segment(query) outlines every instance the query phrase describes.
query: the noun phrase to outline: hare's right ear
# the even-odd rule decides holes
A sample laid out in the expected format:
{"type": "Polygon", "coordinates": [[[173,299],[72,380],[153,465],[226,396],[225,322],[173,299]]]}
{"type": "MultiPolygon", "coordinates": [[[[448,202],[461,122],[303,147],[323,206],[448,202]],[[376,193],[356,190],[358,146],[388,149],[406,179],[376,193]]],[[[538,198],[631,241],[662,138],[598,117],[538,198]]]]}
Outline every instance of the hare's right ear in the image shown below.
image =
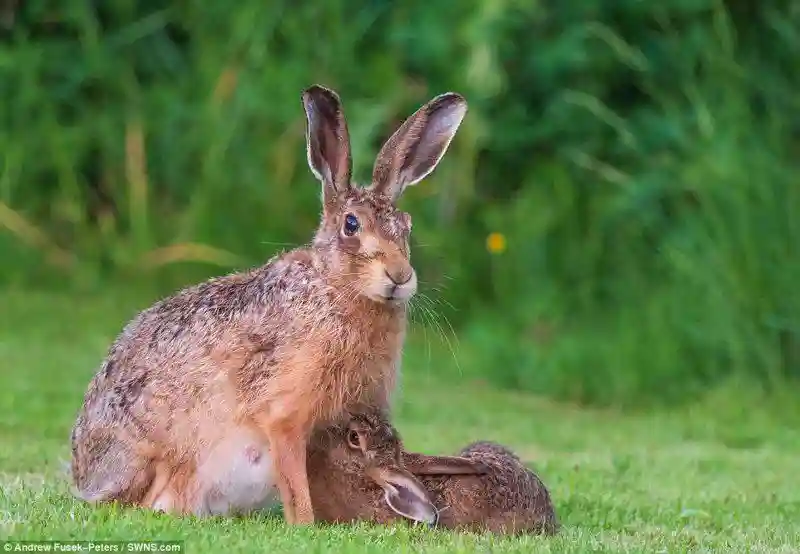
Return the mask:
{"type": "Polygon", "coordinates": [[[379,153],[374,166],[371,189],[381,193],[396,201],[407,187],[416,184],[431,173],[444,155],[457,131],[467,111],[467,102],[460,94],[449,92],[435,97],[409,117],[384,145],[379,153]]]}
{"type": "Polygon", "coordinates": [[[352,167],[349,132],[339,96],[333,91],[319,85],[314,85],[303,91],[302,98],[307,120],[306,137],[308,163],[311,170],[322,183],[322,191],[323,202],[327,205],[333,203],[350,188],[352,167]]]}
{"type": "Polygon", "coordinates": [[[429,499],[427,491],[412,475],[398,468],[384,468],[368,470],[368,474],[384,491],[384,498],[390,509],[399,515],[416,522],[425,523],[432,526],[438,522],[438,511],[429,499]]]}
{"type": "Polygon", "coordinates": [[[488,469],[484,464],[462,457],[440,456],[429,456],[421,454],[407,452],[403,454],[403,466],[410,472],[415,475],[474,475],[487,473],[488,469]]]}

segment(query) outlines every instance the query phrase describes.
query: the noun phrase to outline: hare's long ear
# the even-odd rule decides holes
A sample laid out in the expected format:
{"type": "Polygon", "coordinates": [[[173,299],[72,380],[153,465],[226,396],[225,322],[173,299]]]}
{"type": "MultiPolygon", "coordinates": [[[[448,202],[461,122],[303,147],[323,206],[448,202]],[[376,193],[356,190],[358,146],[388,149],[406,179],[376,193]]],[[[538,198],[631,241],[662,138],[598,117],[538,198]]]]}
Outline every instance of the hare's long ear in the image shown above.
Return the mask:
{"type": "Polygon", "coordinates": [[[430,456],[414,453],[403,453],[403,466],[411,473],[415,475],[471,475],[483,474],[488,471],[487,467],[479,462],[461,457],[439,456],[430,456]]]}
{"type": "Polygon", "coordinates": [[[391,198],[396,201],[407,186],[416,184],[432,172],[445,153],[457,131],[467,111],[467,102],[460,94],[450,92],[435,97],[406,120],[384,145],[379,153],[374,166],[371,188],[391,198]]]}
{"type": "Polygon", "coordinates": [[[438,522],[438,512],[436,508],[431,502],[423,485],[409,473],[398,468],[383,468],[368,470],[368,474],[384,491],[384,499],[389,508],[399,515],[413,521],[424,523],[433,526],[438,522]]]}
{"type": "Polygon", "coordinates": [[[335,92],[319,85],[314,85],[303,91],[302,98],[307,120],[306,137],[308,163],[312,172],[322,182],[323,200],[326,205],[333,202],[350,188],[352,165],[349,133],[345,117],[339,97],[335,92]]]}

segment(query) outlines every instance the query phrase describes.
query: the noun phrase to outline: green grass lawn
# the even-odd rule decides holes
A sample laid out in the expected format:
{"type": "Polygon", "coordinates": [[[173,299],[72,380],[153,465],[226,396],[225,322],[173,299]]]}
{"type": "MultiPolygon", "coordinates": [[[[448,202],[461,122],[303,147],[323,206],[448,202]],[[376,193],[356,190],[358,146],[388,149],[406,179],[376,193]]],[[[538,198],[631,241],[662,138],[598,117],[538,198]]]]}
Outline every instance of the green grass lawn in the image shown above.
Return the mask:
{"type": "Polygon", "coordinates": [[[473,439],[490,438],[509,445],[535,466],[550,488],[564,529],[560,536],[549,539],[533,537],[510,539],[436,531],[403,525],[384,527],[366,525],[291,528],[277,515],[238,519],[197,520],[114,508],[91,508],[71,498],[61,465],[68,459],[68,434],[86,386],[110,342],[127,319],[150,301],[144,297],[118,291],[97,295],[72,296],[38,293],[0,293],[0,538],[102,540],[185,540],[186,552],[403,552],[414,550],[448,553],[455,552],[796,552],[800,549],[800,408],[787,391],[785,400],[768,398],[740,385],[712,393],[702,402],[668,412],[628,414],[563,405],[529,395],[493,389],[486,384],[458,378],[453,356],[434,339],[431,348],[413,333],[405,364],[396,422],[409,448],[432,452],[452,452],[473,439]]]}

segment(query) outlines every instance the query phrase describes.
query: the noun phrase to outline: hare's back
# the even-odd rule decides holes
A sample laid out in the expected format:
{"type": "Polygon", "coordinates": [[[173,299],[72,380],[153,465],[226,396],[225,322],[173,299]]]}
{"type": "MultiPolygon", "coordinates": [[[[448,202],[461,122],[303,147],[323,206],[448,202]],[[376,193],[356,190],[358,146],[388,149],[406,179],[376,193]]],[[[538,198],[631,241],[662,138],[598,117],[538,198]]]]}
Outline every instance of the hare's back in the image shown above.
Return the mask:
{"type": "Polygon", "coordinates": [[[464,448],[459,452],[459,456],[480,462],[489,469],[482,477],[487,493],[497,502],[502,504],[497,508],[508,509],[513,509],[527,504],[528,493],[532,487],[532,480],[536,481],[536,477],[531,471],[527,469],[517,456],[508,448],[493,442],[481,441],[472,444],[464,448]]]}
{"type": "Polygon", "coordinates": [[[492,507],[499,512],[511,512],[521,515],[525,514],[534,523],[546,523],[548,528],[556,522],[554,509],[549,491],[538,475],[523,462],[515,453],[505,446],[489,441],[480,441],[463,448],[459,455],[481,462],[489,468],[489,472],[483,476],[489,491],[492,507]]]}
{"type": "Polygon", "coordinates": [[[308,302],[325,296],[316,290],[315,285],[319,280],[308,256],[303,256],[303,251],[293,251],[270,261],[265,265],[247,272],[218,277],[188,288],[157,302],[130,321],[111,345],[106,358],[90,384],[85,397],[84,408],[91,413],[93,405],[102,404],[105,417],[110,415],[107,411],[122,411],[134,404],[144,392],[152,393],[169,403],[203,401],[219,380],[215,378],[220,371],[237,370],[237,363],[248,359],[250,351],[274,350],[287,336],[287,328],[293,327],[298,297],[308,302]]]}
{"type": "Polygon", "coordinates": [[[279,335],[287,317],[291,317],[292,304],[305,291],[310,296],[308,283],[314,279],[313,268],[296,254],[291,258],[288,254],[251,271],[218,277],[183,290],[156,303],[142,312],[127,325],[110,349],[108,358],[118,374],[140,368],[156,373],[173,372],[195,372],[208,358],[222,349],[233,350],[241,340],[269,340],[272,335],[279,335]]]}
{"type": "Polygon", "coordinates": [[[475,458],[482,458],[493,459],[498,461],[509,460],[520,461],[518,456],[510,449],[498,443],[490,441],[477,441],[465,446],[459,453],[460,456],[475,458]]]}

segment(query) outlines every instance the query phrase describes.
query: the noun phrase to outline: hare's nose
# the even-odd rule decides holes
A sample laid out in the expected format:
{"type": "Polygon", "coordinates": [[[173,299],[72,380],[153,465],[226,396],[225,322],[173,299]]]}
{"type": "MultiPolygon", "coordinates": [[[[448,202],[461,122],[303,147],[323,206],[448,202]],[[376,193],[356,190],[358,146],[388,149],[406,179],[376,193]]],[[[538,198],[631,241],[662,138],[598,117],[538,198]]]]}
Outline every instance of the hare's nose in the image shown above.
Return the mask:
{"type": "Polygon", "coordinates": [[[403,285],[407,283],[411,280],[412,276],[411,274],[406,276],[401,274],[398,276],[394,276],[390,274],[388,270],[384,270],[386,276],[391,280],[393,284],[398,285],[403,285]]]}

